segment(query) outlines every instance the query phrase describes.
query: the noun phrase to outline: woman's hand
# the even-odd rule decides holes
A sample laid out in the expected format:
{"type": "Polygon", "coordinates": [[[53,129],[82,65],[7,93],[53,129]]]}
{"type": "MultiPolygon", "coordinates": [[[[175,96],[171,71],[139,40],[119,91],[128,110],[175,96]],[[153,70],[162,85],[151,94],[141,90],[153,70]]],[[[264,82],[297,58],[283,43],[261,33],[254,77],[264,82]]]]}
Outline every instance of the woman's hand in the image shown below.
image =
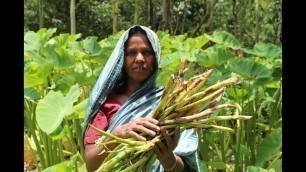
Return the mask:
{"type": "Polygon", "coordinates": [[[155,144],[154,150],[157,155],[157,158],[165,169],[169,169],[175,166],[177,162],[179,157],[175,157],[177,156],[173,153],[173,151],[176,147],[178,142],[179,134],[180,132],[179,127],[176,127],[173,139],[172,140],[167,130],[163,128],[161,130],[162,135],[165,140],[163,142],[160,140],[158,140],[155,144]]]}
{"type": "Polygon", "coordinates": [[[159,122],[155,119],[150,117],[146,117],[144,118],[140,117],[133,120],[128,123],[118,127],[112,134],[113,134],[121,138],[126,138],[133,137],[141,141],[146,141],[146,138],[140,135],[139,134],[139,133],[143,133],[150,136],[156,136],[156,133],[160,131],[160,127],[158,126],[157,126],[159,122]]]}

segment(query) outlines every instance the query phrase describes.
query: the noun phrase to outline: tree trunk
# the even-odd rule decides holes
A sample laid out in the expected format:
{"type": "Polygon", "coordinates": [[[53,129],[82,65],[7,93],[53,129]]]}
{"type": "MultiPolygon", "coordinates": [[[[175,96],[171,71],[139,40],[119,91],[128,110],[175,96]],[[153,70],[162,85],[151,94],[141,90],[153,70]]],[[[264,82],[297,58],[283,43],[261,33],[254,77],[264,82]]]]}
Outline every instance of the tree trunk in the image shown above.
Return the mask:
{"type": "Polygon", "coordinates": [[[255,41],[256,43],[259,42],[259,1],[257,0],[255,0],[255,8],[256,22],[256,31],[255,35],[256,33],[255,37],[255,41]]]}
{"type": "Polygon", "coordinates": [[[138,24],[138,20],[139,16],[138,13],[139,11],[138,0],[133,1],[135,2],[134,6],[135,4],[134,13],[134,24],[138,24]]]}
{"type": "MultiPolygon", "coordinates": [[[[216,4],[217,4],[218,0],[212,0],[214,1],[209,1],[206,7],[206,11],[202,18],[201,19],[200,23],[199,23],[195,29],[192,34],[192,37],[194,37],[204,23],[208,23],[207,24],[205,28],[210,28],[211,22],[211,20],[210,20],[212,16],[213,12],[214,9],[216,4]]],[[[204,31],[207,32],[207,30],[204,31]]]]}
{"type": "Polygon", "coordinates": [[[43,28],[43,7],[42,0],[38,0],[39,12],[39,27],[40,29],[43,28]]]}
{"type": "Polygon", "coordinates": [[[71,0],[70,7],[70,13],[71,29],[71,35],[74,35],[76,32],[76,23],[75,10],[75,6],[76,0],[71,0]]]}
{"type": "Polygon", "coordinates": [[[154,5],[152,1],[154,0],[149,0],[149,23],[153,28],[154,24],[154,17],[153,13],[154,5]]]}
{"type": "Polygon", "coordinates": [[[114,0],[113,3],[113,12],[114,10],[113,15],[113,34],[117,33],[118,31],[118,0],[114,0]]]}
{"type": "Polygon", "coordinates": [[[246,7],[245,0],[240,0],[241,12],[240,10],[239,19],[240,26],[239,29],[239,35],[238,40],[241,42],[245,42],[243,41],[244,29],[245,21],[246,7]]]}
{"type": "Polygon", "coordinates": [[[238,33],[237,30],[238,21],[237,12],[237,5],[236,0],[233,0],[233,4],[232,13],[234,20],[234,33],[233,33],[236,38],[238,33]]]}
{"type": "Polygon", "coordinates": [[[144,18],[143,16],[143,22],[146,27],[149,23],[149,1],[148,0],[144,0],[143,14],[144,18]]]}
{"type": "Polygon", "coordinates": [[[170,29],[169,28],[169,20],[168,22],[169,18],[169,11],[170,7],[169,5],[170,1],[168,0],[163,0],[163,11],[162,26],[162,30],[170,29]]]}

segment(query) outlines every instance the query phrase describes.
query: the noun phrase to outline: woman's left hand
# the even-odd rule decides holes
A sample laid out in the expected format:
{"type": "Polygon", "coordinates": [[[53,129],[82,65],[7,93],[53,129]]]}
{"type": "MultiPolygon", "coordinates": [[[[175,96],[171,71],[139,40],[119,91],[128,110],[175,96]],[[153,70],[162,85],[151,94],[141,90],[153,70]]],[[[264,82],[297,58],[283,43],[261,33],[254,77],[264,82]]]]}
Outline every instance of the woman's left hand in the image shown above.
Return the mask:
{"type": "Polygon", "coordinates": [[[165,169],[171,168],[172,166],[176,164],[177,158],[173,151],[176,148],[178,141],[180,131],[179,127],[176,127],[173,139],[172,140],[168,132],[165,128],[161,128],[161,133],[164,139],[164,141],[159,140],[155,143],[154,150],[157,155],[157,158],[165,169]]]}

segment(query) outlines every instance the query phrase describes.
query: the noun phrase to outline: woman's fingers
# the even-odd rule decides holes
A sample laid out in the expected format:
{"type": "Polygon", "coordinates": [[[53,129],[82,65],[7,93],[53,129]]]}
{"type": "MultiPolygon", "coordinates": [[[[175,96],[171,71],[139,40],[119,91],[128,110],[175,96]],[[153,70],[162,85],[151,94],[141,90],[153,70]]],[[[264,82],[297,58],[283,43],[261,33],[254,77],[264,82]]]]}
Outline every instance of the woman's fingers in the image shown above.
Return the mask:
{"type": "Polygon", "coordinates": [[[173,144],[174,148],[177,146],[180,133],[180,128],[178,125],[175,129],[174,137],[173,140],[173,144]]]}
{"type": "Polygon", "coordinates": [[[164,143],[160,140],[156,142],[155,145],[157,146],[154,146],[158,148],[160,153],[162,154],[167,152],[168,149],[166,147],[164,143]]]}
{"type": "Polygon", "coordinates": [[[132,137],[133,137],[138,140],[141,141],[146,141],[146,138],[140,135],[133,131],[130,131],[129,135],[132,137]]]}
{"type": "Polygon", "coordinates": [[[154,132],[158,132],[160,131],[160,127],[156,125],[156,122],[152,120],[148,120],[144,118],[142,120],[138,120],[137,123],[137,125],[142,126],[143,126],[148,129],[151,130],[156,131],[154,132]]]}
{"type": "Polygon", "coordinates": [[[169,149],[173,150],[174,148],[173,149],[173,144],[169,135],[168,131],[164,128],[163,129],[162,127],[161,132],[165,140],[166,144],[168,148],[169,149]]]}

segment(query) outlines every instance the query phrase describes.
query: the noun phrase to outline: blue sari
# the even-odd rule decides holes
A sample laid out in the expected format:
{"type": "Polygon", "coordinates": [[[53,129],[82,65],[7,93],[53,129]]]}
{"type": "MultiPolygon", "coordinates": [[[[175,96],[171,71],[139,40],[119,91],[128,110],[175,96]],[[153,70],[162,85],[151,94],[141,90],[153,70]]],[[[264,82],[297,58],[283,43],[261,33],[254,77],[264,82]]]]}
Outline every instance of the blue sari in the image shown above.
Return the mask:
{"type": "MultiPolygon", "coordinates": [[[[102,71],[97,81],[94,86],[89,98],[83,125],[84,127],[84,131],[83,136],[88,128],[88,124],[93,120],[100,107],[105,101],[108,94],[113,88],[116,81],[122,77],[122,70],[124,62],[124,44],[127,40],[130,29],[137,26],[132,26],[121,36],[114,50],[102,71]]],[[[157,70],[153,70],[155,71],[149,79],[143,83],[137,91],[132,94],[132,95],[113,116],[109,123],[108,129],[112,132],[119,126],[125,124],[138,117],[145,117],[150,115],[160,100],[163,91],[163,87],[159,87],[155,85],[155,81],[157,73],[157,70]]],[[[199,164],[197,155],[198,139],[197,134],[191,129],[180,132],[180,137],[177,146],[173,152],[184,160],[186,165],[192,169],[199,171],[199,164]]],[[[161,46],[158,38],[155,32],[144,26],[139,26],[146,32],[149,42],[150,42],[155,53],[156,61],[159,62],[161,55],[161,46]]],[[[165,171],[157,159],[150,171],[159,172],[165,171]]]]}

